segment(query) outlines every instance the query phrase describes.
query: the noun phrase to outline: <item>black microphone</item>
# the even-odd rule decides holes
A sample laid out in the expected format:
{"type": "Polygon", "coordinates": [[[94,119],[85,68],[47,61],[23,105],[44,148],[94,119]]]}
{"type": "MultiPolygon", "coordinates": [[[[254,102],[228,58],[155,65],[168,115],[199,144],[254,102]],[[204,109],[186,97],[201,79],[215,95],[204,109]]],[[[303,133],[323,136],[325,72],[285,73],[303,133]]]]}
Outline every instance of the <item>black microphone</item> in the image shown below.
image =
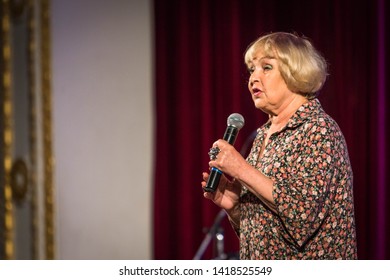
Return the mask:
{"type": "MultiPolygon", "coordinates": [[[[228,117],[227,122],[227,127],[225,133],[223,137],[223,140],[227,141],[229,144],[233,145],[235,141],[239,131],[244,125],[244,120],[243,116],[237,113],[233,113],[228,117]]],[[[222,175],[222,171],[212,166],[211,170],[206,186],[205,188],[204,186],[204,191],[209,192],[215,192],[219,183],[221,175],[222,175]]]]}

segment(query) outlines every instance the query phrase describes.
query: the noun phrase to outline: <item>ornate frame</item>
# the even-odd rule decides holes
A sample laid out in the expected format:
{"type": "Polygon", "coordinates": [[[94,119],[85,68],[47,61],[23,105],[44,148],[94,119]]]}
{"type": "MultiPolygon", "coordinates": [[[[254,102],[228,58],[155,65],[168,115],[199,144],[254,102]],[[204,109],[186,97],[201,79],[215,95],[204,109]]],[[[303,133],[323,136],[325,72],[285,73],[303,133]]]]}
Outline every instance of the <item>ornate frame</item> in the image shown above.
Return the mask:
{"type": "Polygon", "coordinates": [[[1,216],[1,222],[3,231],[1,235],[2,240],[1,244],[3,248],[2,257],[5,259],[11,259],[14,255],[14,245],[12,233],[13,227],[13,212],[12,193],[10,183],[10,176],[12,159],[11,155],[12,137],[12,125],[11,121],[12,109],[12,104],[11,100],[12,96],[11,85],[11,48],[9,36],[10,30],[10,18],[9,1],[5,0],[2,0],[1,5],[1,43],[2,47],[1,70],[1,95],[0,99],[1,103],[2,114],[1,123],[1,142],[2,146],[1,151],[1,173],[4,175],[1,178],[2,189],[1,202],[2,208],[0,212],[1,216]]]}
{"type": "Polygon", "coordinates": [[[15,243],[16,223],[18,218],[15,212],[21,202],[29,205],[30,221],[30,232],[31,244],[30,248],[22,248],[31,259],[55,259],[54,216],[54,193],[53,174],[54,164],[52,148],[52,117],[51,81],[50,6],[50,0],[1,0],[0,6],[1,22],[1,50],[0,71],[1,75],[0,90],[0,161],[0,230],[0,259],[11,259],[18,258],[15,243]],[[25,62],[27,66],[26,81],[27,85],[26,94],[28,98],[28,130],[27,134],[28,152],[25,158],[15,158],[15,122],[13,98],[15,93],[14,79],[19,78],[13,72],[13,52],[16,48],[12,45],[12,29],[13,19],[23,14],[27,13],[25,24],[28,41],[23,51],[27,53],[27,58],[25,62]]]}

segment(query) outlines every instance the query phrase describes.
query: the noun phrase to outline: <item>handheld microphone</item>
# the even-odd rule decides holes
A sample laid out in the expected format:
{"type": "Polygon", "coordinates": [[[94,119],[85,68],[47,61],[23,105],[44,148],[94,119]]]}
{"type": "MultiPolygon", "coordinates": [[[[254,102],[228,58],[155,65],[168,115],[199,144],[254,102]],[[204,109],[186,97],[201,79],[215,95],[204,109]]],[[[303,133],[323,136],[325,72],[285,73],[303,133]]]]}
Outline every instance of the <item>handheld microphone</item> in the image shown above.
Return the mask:
{"type": "MultiPolygon", "coordinates": [[[[227,127],[225,133],[223,137],[223,140],[227,141],[229,144],[233,145],[235,141],[239,131],[244,125],[244,120],[243,116],[237,113],[233,113],[228,117],[227,122],[227,127]]],[[[212,166],[211,170],[206,186],[205,188],[204,186],[204,191],[209,192],[215,192],[218,186],[222,173],[223,172],[218,169],[212,166]]]]}

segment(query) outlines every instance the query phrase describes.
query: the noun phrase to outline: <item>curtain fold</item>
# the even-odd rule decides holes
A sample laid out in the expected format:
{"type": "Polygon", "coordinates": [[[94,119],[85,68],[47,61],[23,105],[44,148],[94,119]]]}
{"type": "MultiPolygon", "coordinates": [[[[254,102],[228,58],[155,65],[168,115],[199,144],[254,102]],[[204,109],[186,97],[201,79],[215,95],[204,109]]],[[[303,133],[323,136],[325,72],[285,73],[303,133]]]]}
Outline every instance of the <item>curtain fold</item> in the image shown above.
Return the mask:
{"type": "MultiPolygon", "coordinates": [[[[390,259],[389,225],[390,195],[387,189],[389,179],[389,150],[386,146],[389,136],[389,113],[386,109],[389,104],[389,35],[389,5],[385,0],[365,1],[300,1],[224,0],[206,1],[154,0],[155,26],[155,79],[156,138],[154,182],[154,259],[192,259],[205,236],[204,229],[211,226],[219,211],[217,207],[203,198],[201,186],[201,173],[208,169],[208,151],[214,141],[223,136],[227,118],[231,113],[238,112],[244,116],[246,124],[239,134],[235,145],[238,151],[245,150],[244,143],[256,129],[266,121],[267,116],[254,108],[247,86],[248,75],[243,62],[243,55],[248,44],[260,36],[271,31],[282,31],[295,32],[307,36],[329,61],[330,75],[319,97],[324,108],[339,124],[346,138],[354,174],[355,216],[357,225],[358,253],[360,259],[390,259]]],[[[225,234],[225,252],[237,252],[239,244],[235,234],[225,219],[222,224],[225,234]]],[[[203,258],[213,258],[211,243],[203,258]]]]}

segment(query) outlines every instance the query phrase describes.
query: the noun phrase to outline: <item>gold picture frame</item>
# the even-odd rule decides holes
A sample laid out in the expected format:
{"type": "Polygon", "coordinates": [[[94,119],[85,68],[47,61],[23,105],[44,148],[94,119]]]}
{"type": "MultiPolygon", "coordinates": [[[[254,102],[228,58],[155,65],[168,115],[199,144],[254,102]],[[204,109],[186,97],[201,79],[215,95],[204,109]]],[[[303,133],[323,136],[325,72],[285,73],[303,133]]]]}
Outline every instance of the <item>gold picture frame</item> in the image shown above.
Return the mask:
{"type": "Polygon", "coordinates": [[[1,20],[1,37],[0,41],[1,49],[0,71],[1,75],[0,90],[0,197],[0,259],[55,259],[54,218],[54,192],[53,175],[54,163],[52,149],[51,87],[50,0],[1,0],[0,8],[1,20]]]}

